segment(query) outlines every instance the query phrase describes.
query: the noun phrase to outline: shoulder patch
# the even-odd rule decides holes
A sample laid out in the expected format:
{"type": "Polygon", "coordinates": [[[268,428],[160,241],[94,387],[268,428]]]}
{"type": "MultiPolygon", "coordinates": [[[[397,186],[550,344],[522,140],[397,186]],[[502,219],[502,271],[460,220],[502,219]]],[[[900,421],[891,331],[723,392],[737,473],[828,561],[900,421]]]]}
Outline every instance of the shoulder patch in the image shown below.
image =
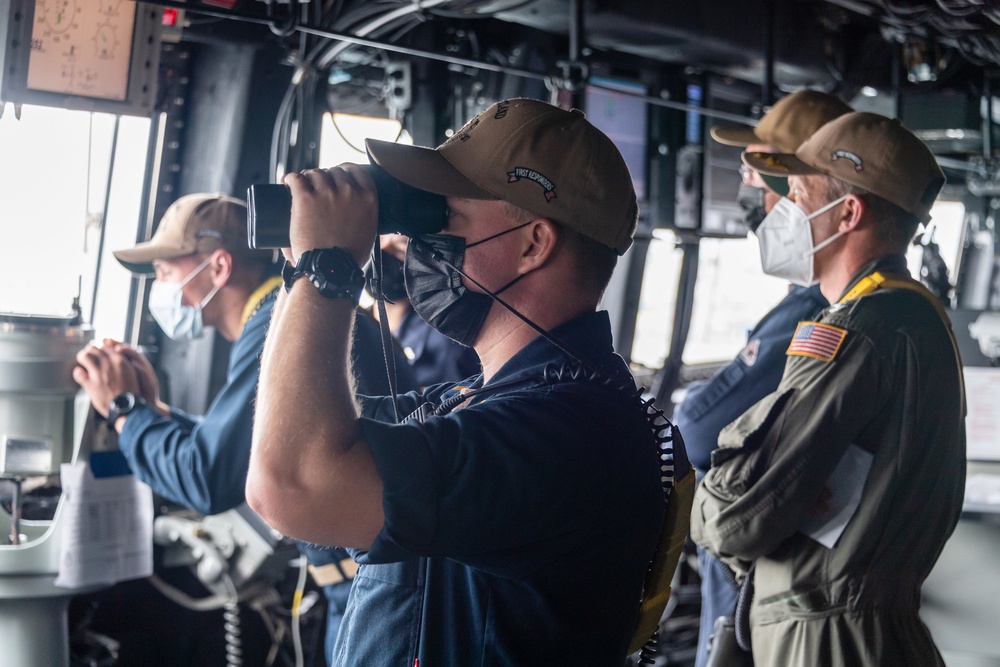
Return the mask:
{"type": "Polygon", "coordinates": [[[837,354],[847,334],[847,330],[826,324],[807,321],[799,322],[786,354],[790,356],[805,356],[815,358],[827,362],[832,361],[837,354]]]}
{"type": "Polygon", "coordinates": [[[758,357],[760,344],[760,339],[754,339],[747,344],[739,354],[738,357],[747,367],[751,367],[755,365],[758,357]]]}

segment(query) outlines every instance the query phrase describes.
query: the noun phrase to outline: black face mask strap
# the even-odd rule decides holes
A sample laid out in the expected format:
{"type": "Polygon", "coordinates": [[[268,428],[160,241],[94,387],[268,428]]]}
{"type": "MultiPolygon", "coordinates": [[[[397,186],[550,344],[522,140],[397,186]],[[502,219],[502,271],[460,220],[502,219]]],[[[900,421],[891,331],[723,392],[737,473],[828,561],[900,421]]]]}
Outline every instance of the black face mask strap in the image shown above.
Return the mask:
{"type": "Polygon", "coordinates": [[[522,228],[534,222],[534,218],[526,222],[506,230],[497,233],[472,243],[465,246],[466,249],[471,248],[512,232],[522,228]]]}
{"type": "MultiPolygon", "coordinates": [[[[565,346],[543,329],[498,296],[499,292],[508,288],[527,274],[522,274],[501,288],[497,293],[490,290],[456,266],[430,244],[423,241],[418,237],[412,237],[410,243],[416,242],[422,245],[429,253],[431,257],[454,271],[480,289],[487,296],[506,309],[567,355],[579,363],[584,363],[581,357],[565,346]]],[[[475,243],[481,243],[488,239],[484,239],[475,243]]]]}
{"type": "Polygon", "coordinates": [[[496,297],[518,282],[528,274],[524,273],[519,275],[497,290],[491,294],[496,297]]]}

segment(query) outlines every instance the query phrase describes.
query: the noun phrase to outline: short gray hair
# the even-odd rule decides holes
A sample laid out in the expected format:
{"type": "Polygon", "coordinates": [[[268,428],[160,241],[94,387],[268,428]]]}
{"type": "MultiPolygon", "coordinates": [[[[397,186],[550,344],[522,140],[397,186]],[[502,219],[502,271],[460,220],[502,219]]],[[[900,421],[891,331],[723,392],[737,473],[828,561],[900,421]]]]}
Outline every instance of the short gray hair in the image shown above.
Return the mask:
{"type": "Polygon", "coordinates": [[[825,175],[826,184],[825,193],[830,202],[847,195],[853,195],[863,199],[875,224],[876,238],[886,247],[895,251],[904,252],[912,240],[920,223],[917,217],[885,199],[868,191],[837,178],[825,175]]]}

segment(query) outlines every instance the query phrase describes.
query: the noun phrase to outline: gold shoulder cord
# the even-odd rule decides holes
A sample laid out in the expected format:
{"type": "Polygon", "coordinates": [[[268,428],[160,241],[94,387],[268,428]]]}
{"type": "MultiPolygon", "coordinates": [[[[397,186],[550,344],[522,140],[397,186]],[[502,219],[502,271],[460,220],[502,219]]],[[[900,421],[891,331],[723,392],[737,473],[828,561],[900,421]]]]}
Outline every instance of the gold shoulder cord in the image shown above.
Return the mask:
{"type": "Polygon", "coordinates": [[[251,295],[248,299],[244,307],[241,317],[241,328],[245,325],[248,320],[257,312],[264,303],[265,297],[282,284],[282,280],[281,276],[273,276],[260,285],[251,295]]]}
{"type": "MultiPolygon", "coordinates": [[[[838,303],[845,303],[874,292],[880,288],[888,288],[905,289],[919,294],[929,301],[945,325],[948,332],[960,370],[962,366],[961,357],[950,320],[938,298],[934,295],[920,282],[908,276],[902,277],[888,277],[877,271],[863,279],[841,298],[838,303]]],[[[964,380],[960,375],[961,398],[964,413],[966,407],[964,380]]]]}

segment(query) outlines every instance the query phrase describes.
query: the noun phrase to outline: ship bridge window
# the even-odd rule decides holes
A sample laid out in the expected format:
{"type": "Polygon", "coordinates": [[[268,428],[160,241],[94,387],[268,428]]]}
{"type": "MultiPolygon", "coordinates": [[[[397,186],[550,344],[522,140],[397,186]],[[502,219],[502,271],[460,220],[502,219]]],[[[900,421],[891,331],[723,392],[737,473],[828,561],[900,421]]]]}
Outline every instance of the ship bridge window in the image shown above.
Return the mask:
{"type": "Polygon", "coordinates": [[[700,240],[698,278],[695,287],[690,330],[682,357],[685,365],[732,360],[746,344],[749,331],[763,316],[788,293],[788,282],[762,273],[758,241],[751,235],[745,238],[704,238],[700,240]]]}
{"type": "Polygon", "coordinates": [[[92,323],[98,338],[108,336],[120,339],[124,336],[131,275],[116,263],[110,251],[133,245],[136,240],[150,127],[150,119],[39,106],[23,105],[18,115],[10,104],[0,118],[0,142],[4,157],[0,166],[0,311],[27,314],[64,316],[70,314],[74,296],[80,293],[83,319],[92,323]]]}
{"type": "Polygon", "coordinates": [[[676,235],[671,229],[653,229],[652,236],[646,256],[636,322],[635,335],[631,351],[631,361],[650,369],[661,369],[669,350],[669,342],[673,323],[682,256],[682,251],[678,248],[676,235]]]}
{"type": "MultiPolygon", "coordinates": [[[[684,364],[716,363],[734,358],[745,345],[748,332],[761,317],[784,297],[788,288],[788,282],[762,274],[757,240],[750,236],[746,238],[702,238],[699,242],[699,262],[690,327],[682,357],[684,364]]],[[[648,368],[661,369],[669,349],[682,256],[673,231],[656,229],[647,256],[640,298],[632,360],[648,368]]]]}
{"type": "Polygon", "coordinates": [[[414,142],[398,120],[394,120],[341,113],[337,113],[325,113],[322,118],[319,160],[320,167],[331,167],[346,162],[368,164],[368,159],[364,145],[366,138],[409,144],[414,142]]]}
{"type": "MultiPolygon", "coordinates": [[[[931,240],[937,245],[942,259],[947,267],[950,282],[954,285],[956,280],[956,270],[964,241],[965,227],[965,204],[959,201],[939,200],[931,207],[931,219],[916,237],[923,243],[931,240]]],[[[911,246],[907,254],[908,267],[912,276],[918,279],[921,275],[920,271],[923,258],[924,244],[911,246]]]]}

